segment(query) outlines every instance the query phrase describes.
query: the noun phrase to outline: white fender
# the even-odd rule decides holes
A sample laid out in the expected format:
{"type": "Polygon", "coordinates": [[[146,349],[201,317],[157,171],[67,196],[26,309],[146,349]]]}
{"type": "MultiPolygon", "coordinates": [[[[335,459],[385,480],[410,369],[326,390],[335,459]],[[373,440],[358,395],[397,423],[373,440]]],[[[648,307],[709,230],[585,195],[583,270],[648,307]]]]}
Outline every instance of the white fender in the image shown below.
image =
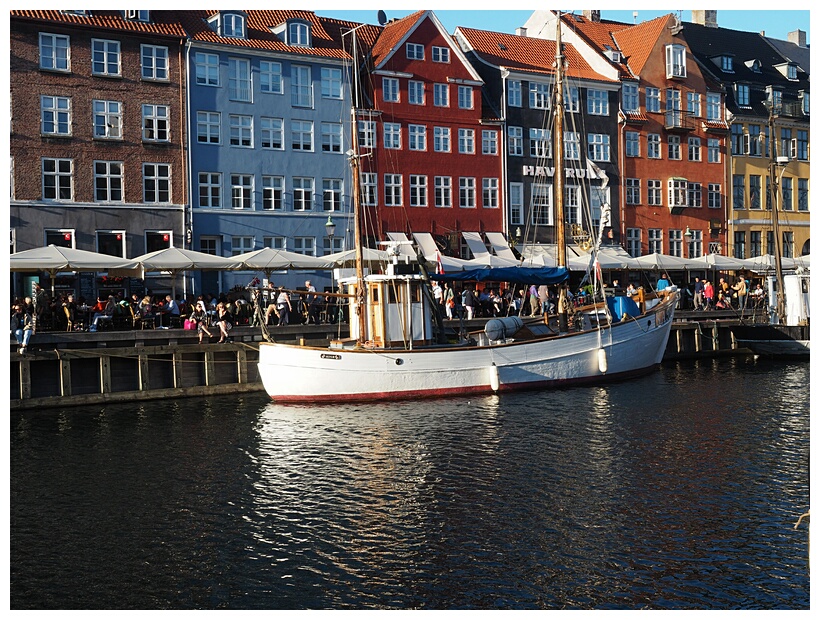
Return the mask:
{"type": "Polygon", "coordinates": [[[489,374],[490,386],[493,391],[496,392],[498,391],[500,384],[498,370],[498,368],[494,362],[488,369],[489,374]]]}
{"type": "Polygon", "coordinates": [[[597,352],[599,369],[602,374],[606,374],[608,369],[608,365],[605,348],[599,348],[597,352]]]}

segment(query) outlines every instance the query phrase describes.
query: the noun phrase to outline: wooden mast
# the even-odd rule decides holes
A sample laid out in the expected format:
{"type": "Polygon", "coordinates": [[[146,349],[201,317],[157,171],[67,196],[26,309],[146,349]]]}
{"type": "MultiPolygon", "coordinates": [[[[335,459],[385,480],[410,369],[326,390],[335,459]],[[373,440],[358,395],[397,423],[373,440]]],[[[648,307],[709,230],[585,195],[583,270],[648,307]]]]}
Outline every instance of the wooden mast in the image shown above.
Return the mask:
{"type": "MultiPolygon", "coordinates": [[[[557,255],[557,267],[567,267],[565,228],[564,221],[564,132],[563,128],[564,100],[564,59],[562,47],[562,23],[561,11],[556,11],[557,19],[555,62],[556,73],[555,82],[556,93],[554,113],[555,117],[553,143],[555,170],[554,174],[555,236],[557,255]]],[[[568,302],[566,284],[562,284],[559,290],[558,309],[559,331],[564,332],[568,331],[568,302]]]]}
{"type": "Polygon", "coordinates": [[[358,328],[357,345],[367,341],[365,304],[366,294],[363,267],[363,251],[361,213],[361,203],[359,150],[358,139],[358,121],[357,117],[359,90],[357,44],[355,28],[352,32],[352,66],[354,85],[352,96],[351,121],[351,137],[352,151],[350,155],[350,161],[352,176],[352,197],[354,224],[354,235],[356,286],[356,311],[358,328]]]}
{"type": "Polygon", "coordinates": [[[775,134],[775,107],[772,101],[769,118],[770,156],[769,169],[771,194],[768,196],[769,204],[772,210],[772,226],[777,289],[776,294],[776,311],[779,323],[785,322],[785,302],[784,283],[782,267],[782,255],[779,222],[779,206],[781,198],[780,179],[778,175],[777,146],[779,142],[775,134]]]}

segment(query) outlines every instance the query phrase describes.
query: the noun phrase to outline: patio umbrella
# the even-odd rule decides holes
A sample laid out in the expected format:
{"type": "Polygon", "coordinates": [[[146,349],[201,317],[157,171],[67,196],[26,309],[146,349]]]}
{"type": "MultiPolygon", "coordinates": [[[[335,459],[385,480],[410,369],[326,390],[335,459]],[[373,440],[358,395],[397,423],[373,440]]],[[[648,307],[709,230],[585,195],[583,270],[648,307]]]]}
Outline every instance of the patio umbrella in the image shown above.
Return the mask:
{"type": "MultiPolygon", "coordinates": [[[[339,267],[351,267],[355,266],[356,252],[355,248],[348,250],[327,255],[319,258],[325,269],[333,269],[339,267]]],[[[392,261],[392,255],[385,251],[368,248],[363,248],[363,262],[368,263],[386,263],[392,261]]]]}
{"type": "MultiPolygon", "coordinates": [[[[766,273],[776,270],[776,260],[774,256],[769,253],[764,255],[741,260],[743,268],[751,270],[757,273],[766,273]]],[[[808,256],[795,259],[784,258],[781,262],[783,269],[793,269],[797,264],[801,264],[805,267],[808,266],[808,256]]]]}
{"type": "MultiPolygon", "coordinates": [[[[232,270],[240,268],[233,259],[180,248],[170,247],[136,257],[130,260],[144,273],[146,272],[167,271],[175,276],[180,272],[191,270],[232,270]]],[[[172,294],[175,298],[175,277],[172,281],[172,294]]]]}
{"type": "Polygon", "coordinates": [[[281,270],[291,269],[310,270],[324,269],[326,262],[323,258],[300,254],[266,247],[261,249],[232,257],[231,260],[242,269],[264,271],[269,279],[270,272],[281,270]]]}
{"type": "Polygon", "coordinates": [[[45,271],[50,274],[52,285],[52,298],[54,295],[54,284],[56,273],[67,271],[110,271],[123,268],[133,267],[133,261],[119,257],[71,248],[49,245],[49,246],[30,249],[10,255],[10,272],[32,272],[45,271]]]}
{"type": "Polygon", "coordinates": [[[713,253],[690,260],[690,268],[693,266],[721,271],[737,270],[746,268],[743,260],[713,253]]]}
{"type": "Polygon", "coordinates": [[[656,270],[684,270],[689,268],[691,261],[678,257],[656,253],[651,254],[633,258],[633,260],[639,269],[656,270]]]}

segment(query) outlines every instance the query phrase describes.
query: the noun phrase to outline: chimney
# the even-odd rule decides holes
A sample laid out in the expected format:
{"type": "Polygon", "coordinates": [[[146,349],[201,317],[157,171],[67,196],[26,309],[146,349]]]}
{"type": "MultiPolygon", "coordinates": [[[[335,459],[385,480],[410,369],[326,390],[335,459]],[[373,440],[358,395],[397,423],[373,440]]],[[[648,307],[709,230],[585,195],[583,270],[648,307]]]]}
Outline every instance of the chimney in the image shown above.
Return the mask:
{"type": "Polygon", "coordinates": [[[527,35],[527,28],[523,27],[520,27],[516,28],[516,35],[519,36],[526,37],[527,35]]]}
{"type": "Polygon", "coordinates": [[[799,29],[788,33],[788,41],[797,45],[802,48],[806,48],[806,32],[799,29]]]}
{"type": "Polygon", "coordinates": [[[712,28],[718,28],[717,17],[717,10],[692,10],[692,19],[693,23],[712,28]]]}
{"type": "Polygon", "coordinates": [[[583,10],[583,15],[588,21],[595,22],[600,22],[601,14],[601,10],[583,10]]]}

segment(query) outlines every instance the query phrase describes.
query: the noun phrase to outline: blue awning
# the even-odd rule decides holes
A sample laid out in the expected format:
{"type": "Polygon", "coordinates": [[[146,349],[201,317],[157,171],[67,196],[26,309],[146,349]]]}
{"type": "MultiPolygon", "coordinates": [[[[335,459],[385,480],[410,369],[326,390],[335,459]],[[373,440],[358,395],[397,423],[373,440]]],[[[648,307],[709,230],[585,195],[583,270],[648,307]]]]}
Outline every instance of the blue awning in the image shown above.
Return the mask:
{"type": "Polygon", "coordinates": [[[441,274],[430,274],[431,279],[437,281],[483,281],[510,282],[525,284],[546,285],[561,283],[569,279],[569,271],[563,267],[544,267],[536,268],[514,267],[504,267],[502,268],[484,268],[441,274]]]}

